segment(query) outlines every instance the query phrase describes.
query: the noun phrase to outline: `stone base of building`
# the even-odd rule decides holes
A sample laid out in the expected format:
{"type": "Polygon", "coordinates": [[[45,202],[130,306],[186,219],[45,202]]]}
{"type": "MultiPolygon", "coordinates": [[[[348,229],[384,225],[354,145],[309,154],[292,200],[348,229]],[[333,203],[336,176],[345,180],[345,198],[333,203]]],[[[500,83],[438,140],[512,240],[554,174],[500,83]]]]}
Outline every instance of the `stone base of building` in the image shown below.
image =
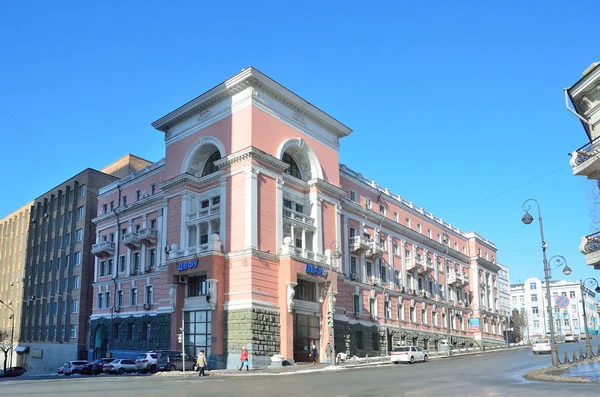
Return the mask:
{"type": "Polygon", "coordinates": [[[90,327],[91,328],[89,345],[94,357],[95,358],[106,357],[108,352],[112,350],[115,357],[117,351],[122,351],[133,354],[137,351],[143,352],[153,350],[171,350],[171,313],[165,314],[122,317],[114,317],[111,321],[111,317],[104,317],[91,320],[90,327]],[[146,330],[149,323],[149,331],[146,330]]]}
{"type": "Polygon", "coordinates": [[[241,347],[245,346],[249,353],[249,364],[251,368],[263,368],[271,365],[271,361],[270,356],[280,353],[280,315],[278,311],[274,311],[256,308],[247,308],[249,309],[229,310],[224,312],[224,333],[223,337],[224,353],[223,363],[226,368],[240,368],[241,347]]]}

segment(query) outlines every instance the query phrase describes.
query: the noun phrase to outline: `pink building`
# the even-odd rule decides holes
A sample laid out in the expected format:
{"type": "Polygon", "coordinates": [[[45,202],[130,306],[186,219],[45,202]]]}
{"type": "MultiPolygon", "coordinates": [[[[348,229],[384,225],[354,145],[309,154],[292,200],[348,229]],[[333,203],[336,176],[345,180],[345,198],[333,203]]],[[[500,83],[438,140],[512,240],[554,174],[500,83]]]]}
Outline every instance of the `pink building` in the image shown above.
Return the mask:
{"type": "Polygon", "coordinates": [[[185,320],[185,350],[194,356],[203,347],[214,368],[232,367],[238,364],[241,346],[248,347],[252,367],[269,365],[275,353],[299,361],[308,360],[308,346],[314,341],[324,361],[327,342],[333,344],[333,330],[336,350],[358,355],[377,355],[400,343],[415,343],[432,351],[448,338],[448,326],[453,345],[503,343],[502,320],[499,313],[496,249],[494,244],[475,233],[466,233],[340,164],[338,158],[340,142],[352,130],[252,67],[247,69],[153,123],[154,127],[165,134],[166,158],[102,189],[98,198],[97,239],[92,251],[96,256],[90,344],[99,354],[156,349],[180,350],[179,330],[185,320]],[[334,320],[329,318],[334,305],[334,320]]]}

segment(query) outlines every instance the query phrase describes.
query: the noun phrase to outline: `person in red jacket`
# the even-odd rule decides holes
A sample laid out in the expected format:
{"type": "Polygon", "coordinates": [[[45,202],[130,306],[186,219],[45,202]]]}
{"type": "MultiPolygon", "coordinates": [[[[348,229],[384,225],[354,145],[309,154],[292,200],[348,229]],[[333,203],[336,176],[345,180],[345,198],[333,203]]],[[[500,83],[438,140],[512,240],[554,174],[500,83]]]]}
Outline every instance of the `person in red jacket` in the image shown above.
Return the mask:
{"type": "Polygon", "coordinates": [[[239,369],[241,371],[245,365],[247,371],[249,370],[248,353],[245,346],[242,347],[242,348],[240,360],[241,360],[241,365],[239,369]]]}

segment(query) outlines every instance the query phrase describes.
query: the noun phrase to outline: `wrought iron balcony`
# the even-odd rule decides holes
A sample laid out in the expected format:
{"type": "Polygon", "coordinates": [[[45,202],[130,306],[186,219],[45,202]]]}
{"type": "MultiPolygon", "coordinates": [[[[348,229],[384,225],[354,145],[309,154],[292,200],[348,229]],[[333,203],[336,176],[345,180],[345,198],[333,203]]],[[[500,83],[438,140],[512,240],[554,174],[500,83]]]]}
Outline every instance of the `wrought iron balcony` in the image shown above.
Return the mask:
{"type": "Polygon", "coordinates": [[[598,137],[571,153],[570,165],[572,166],[574,175],[584,175],[596,179],[597,174],[600,170],[600,161],[595,161],[599,159],[600,147],[600,137],[598,137]]]}
{"type": "Polygon", "coordinates": [[[369,249],[369,242],[370,242],[366,237],[362,236],[354,236],[349,238],[349,248],[350,252],[354,253],[359,251],[363,251],[369,249]]]}
{"type": "Polygon", "coordinates": [[[600,232],[596,232],[582,238],[582,241],[579,247],[580,251],[586,256],[586,263],[596,268],[600,267],[600,232]]]}
{"type": "Polygon", "coordinates": [[[156,229],[148,228],[142,228],[137,234],[137,238],[139,242],[147,245],[151,244],[155,244],[157,240],[157,231],[156,229]]]}
{"type": "Polygon", "coordinates": [[[101,258],[103,257],[107,257],[113,255],[115,250],[115,243],[113,242],[107,241],[103,241],[99,243],[97,243],[92,245],[92,249],[91,250],[92,254],[96,256],[101,258]]]}
{"type": "Polygon", "coordinates": [[[415,269],[417,269],[417,271],[421,272],[425,271],[425,267],[422,258],[410,257],[409,257],[405,259],[405,265],[406,271],[411,271],[415,269]]]}

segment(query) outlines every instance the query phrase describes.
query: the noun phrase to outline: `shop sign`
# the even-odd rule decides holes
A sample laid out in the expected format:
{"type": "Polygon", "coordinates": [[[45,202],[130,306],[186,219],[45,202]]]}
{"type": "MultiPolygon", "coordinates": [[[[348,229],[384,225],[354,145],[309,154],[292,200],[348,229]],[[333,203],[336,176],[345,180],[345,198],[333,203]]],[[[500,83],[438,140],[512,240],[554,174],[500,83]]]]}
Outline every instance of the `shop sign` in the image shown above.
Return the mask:
{"type": "Polygon", "coordinates": [[[480,332],[480,318],[473,318],[469,319],[469,324],[470,332],[480,332]]]}
{"type": "Polygon", "coordinates": [[[327,277],[327,272],[323,268],[308,264],[306,264],[305,271],[305,273],[318,276],[327,277]]]}
{"type": "Polygon", "coordinates": [[[31,357],[33,358],[37,358],[41,359],[43,357],[43,353],[42,349],[36,348],[32,348],[31,351],[31,357]]]}
{"type": "Polygon", "coordinates": [[[195,260],[186,262],[182,262],[178,264],[178,270],[179,272],[195,268],[198,266],[198,261],[197,259],[195,260]]]}

